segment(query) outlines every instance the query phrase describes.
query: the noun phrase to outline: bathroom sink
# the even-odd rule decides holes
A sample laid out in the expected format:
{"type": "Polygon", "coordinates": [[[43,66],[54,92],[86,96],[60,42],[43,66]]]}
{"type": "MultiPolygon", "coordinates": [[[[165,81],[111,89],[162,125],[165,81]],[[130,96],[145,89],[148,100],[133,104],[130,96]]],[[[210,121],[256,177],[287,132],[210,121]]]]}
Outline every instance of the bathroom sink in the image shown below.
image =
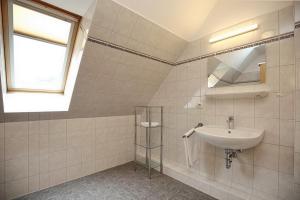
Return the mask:
{"type": "Polygon", "coordinates": [[[197,128],[195,130],[202,139],[208,143],[209,143],[218,147],[226,149],[232,149],[237,150],[242,149],[246,149],[254,147],[260,143],[263,138],[264,134],[264,130],[257,129],[243,128],[227,129],[223,127],[213,126],[205,126],[197,128]]]}

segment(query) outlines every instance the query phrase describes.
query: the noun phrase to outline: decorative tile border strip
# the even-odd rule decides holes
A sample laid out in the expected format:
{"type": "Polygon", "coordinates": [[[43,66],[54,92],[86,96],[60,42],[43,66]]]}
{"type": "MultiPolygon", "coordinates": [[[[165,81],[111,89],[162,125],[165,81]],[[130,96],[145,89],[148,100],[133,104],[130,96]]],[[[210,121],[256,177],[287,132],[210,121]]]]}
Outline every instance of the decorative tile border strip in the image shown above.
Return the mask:
{"type": "Polygon", "coordinates": [[[294,37],[294,31],[290,32],[282,34],[268,38],[253,42],[246,44],[223,50],[217,51],[212,53],[204,54],[204,55],[188,59],[181,61],[176,62],[176,65],[179,65],[195,61],[218,55],[219,55],[235,51],[247,48],[261,45],[277,41],[289,38],[294,37]]]}
{"type": "Polygon", "coordinates": [[[171,65],[176,65],[176,63],[162,59],[158,58],[159,57],[152,56],[148,54],[143,53],[132,49],[130,49],[126,47],[119,45],[106,41],[96,38],[89,36],[88,39],[88,41],[92,42],[106,46],[110,47],[111,48],[117,49],[122,51],[136,55],[146,58],[150,59],[163,63],[171,65]]]}
{"type": "MultiPolygon", "coordinates": [[[[174,66],[180,65],[192,62],[210,57],[227,53],[247,48],[261,45],[281,40],[289,38],[294,37],[294,31],[293,31],[286,33],[275,36],[257,41],[227,49],[214,52],[195,57],[188,59],[176,62],[173,62],[169,61],[147,54],[119,45],[106,41],[96,38],[90,36],[88,37],[88,41],[102,45],[106,46],[139,56],[149,59],[153,60],[166,64],[174,66]]],[[[296,23],[295,24],[295,28],[300,28],[300,22],[296,23]]]]}

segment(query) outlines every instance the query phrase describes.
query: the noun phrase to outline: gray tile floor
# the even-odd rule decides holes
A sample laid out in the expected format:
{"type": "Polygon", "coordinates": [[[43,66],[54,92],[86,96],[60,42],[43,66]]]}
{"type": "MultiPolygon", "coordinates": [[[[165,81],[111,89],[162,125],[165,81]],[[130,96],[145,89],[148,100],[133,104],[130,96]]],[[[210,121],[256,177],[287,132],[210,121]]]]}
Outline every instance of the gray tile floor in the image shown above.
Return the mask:
{"type": "Polygon", "coordinates": [[[173,200],[215,200],[215,199],[168,176],[157,173],[154,174],[151,180],[147,178],[145,169],[139,167],[136,173],[133,169],[133,163],[129,163],[111,169],[88,176],[50,188],[19,198],[17,200],[105,200],[173,200]]]}

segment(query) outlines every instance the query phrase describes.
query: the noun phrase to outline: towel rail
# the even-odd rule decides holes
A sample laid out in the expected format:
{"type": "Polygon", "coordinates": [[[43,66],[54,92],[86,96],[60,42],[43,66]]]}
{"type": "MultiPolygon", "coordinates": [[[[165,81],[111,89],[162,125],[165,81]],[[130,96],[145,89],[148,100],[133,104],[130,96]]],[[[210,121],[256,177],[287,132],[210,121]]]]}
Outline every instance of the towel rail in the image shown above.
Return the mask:
{"type": "Polygon", "coordinates": [[[203,122],[202,124],[201,122],[197,124],[193,129],[194,130],[192,131],[188,134],[183,135],[182,138],[188,137],[186,138],[188,138],[192,135],[194,134],[195,130],[194,129],[199,128],[197,127],[202,127],[203,126],[203,122]]]}

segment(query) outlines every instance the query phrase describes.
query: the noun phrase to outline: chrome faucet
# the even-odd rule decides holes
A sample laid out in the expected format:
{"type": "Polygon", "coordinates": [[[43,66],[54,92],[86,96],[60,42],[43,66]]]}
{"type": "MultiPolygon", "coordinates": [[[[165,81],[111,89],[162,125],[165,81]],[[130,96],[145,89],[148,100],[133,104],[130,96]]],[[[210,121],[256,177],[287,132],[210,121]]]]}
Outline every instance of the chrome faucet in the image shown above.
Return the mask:
{"type": "Polygon", "coordinates": [[[226,121],[228,125],[228,129],[233,129],[234,127],[234,117],[233,116],[229,116],[227,120],[226,121]]]}

